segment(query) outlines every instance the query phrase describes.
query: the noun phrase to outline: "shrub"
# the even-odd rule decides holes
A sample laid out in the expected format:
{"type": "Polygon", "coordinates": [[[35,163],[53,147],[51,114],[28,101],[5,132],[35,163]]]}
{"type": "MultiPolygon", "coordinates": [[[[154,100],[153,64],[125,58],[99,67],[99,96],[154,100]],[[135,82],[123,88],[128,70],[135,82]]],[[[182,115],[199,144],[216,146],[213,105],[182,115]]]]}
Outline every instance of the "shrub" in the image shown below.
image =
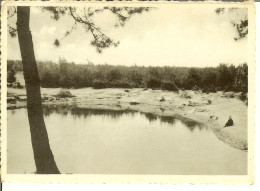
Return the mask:
{"type": "Polygon", "coordinates": [[[139,103],[134,101],[129,103],[131,105],[137,105],[141,103],[139,103]]]}
{"type": "Polygon", "coordinates": [[[147,82],[147,88],[152,88],[159,89],[161,86],[161,81],[159,79],[155,78],[150,78],[147,82]]]}
{"type": "Polygon", "coordinates": [[[92,86],[94,89],[102,89],[107,87],[105,82],[103,81],[98,80],[94,80],[92,86]]]}
{"type": "Polygon", "coordinates": [[[163,97],[158,101],[163,102],[165,101],[165,98],[163,97]]]}
{"type": "MultiPolygon", "coordinates": [[[[114,87],[115,88],[130,88],[134,87],[139,88],[143,88],[162,89],[172,91],[183,88],[190,90],[195,86],[202,88],[204,92],[229,91],[248,92],[248,67],[246,63],[238,66],[223,64],[221,64],[217,67],[194,68],[180,67],[163,67],[125,66],[116,66],[105,64],[94,64],[89,62],[89,64],[76,64],[72,62],[70,63],[63,59],[61,59],[58,64],[48,61],[38,61],[38,69],[41,82],[41,87],[52,88],[81,88],[85,87],[102,88],[114,87]]],[[[15,76],[15,71],[22,71],[22,61],[17,61],[7,60],[8,74],[8,82],[14,83],[16,81],[15,76]]]]}
{"type": "Polygon", "coordinates": [[[12,83],[16,81],[15,72],[13,69],[10,69],[7,74],[7,81],[8,83],[12,83]]]}
{"type": "Polygon", "coordinates": [[[128,74],[129,72],[128,77],[129,81],[133,82],[135,85],[136,86],[140,86],[142,83],[143,77],[139,70],[132,70],[134,69],[128,71],[128,74]]]}
{"type": "Polygon", "coordinates": [[[208,88],[209,90],[209,92],[216,93],[217,91],[216,87],[212,86],[208,88]]]}
{"type": "Polygon", "coordinates": [[[233,91],[233,87],[230,85],[226,85],[228,86],[225,86],[223,91],[226,92],[233,91]]]}
{"type": "Polygon", "coordinates": [[[193,92],[194,91],[199,91],[200,90],[199,86],[195,85],[192,87],[193,92]]]}
{"type": "Polygon", "coordinates": [[[115,81],[113,82],[109,82],[107,85],[107,87],[114,88],[131,88],[131,84],[127,83],[128,82],[119,81],[115,81]]]}
{"type": "Polygon", "coordinates": [[[16,87],[20,89],[24,88],[23,87],[20,83],[21,82],[16,82],[16,87]]]}
{"type": "Polygon", "coordinates": [[[161,87],[163,90],[174,91],[178,91],[178,87],[174,84],[176,83],[170,82],[162,82],[161,87]]]}
{"type": "Polygon", "coordinates": [[[240,100],[243,101],[243,102],[248,100],[248,97],[246,93],[242,93],[239,97],[240,100]]]}
{"type": "Polygon", "coordinates": [[[216,86],[217,76],[217,72],[215,68],[215,70],[212,68],[205,68],[205,70],[206,71],[202,72],[202,77],[200,85],[200,87],[208,88],[212,86],[216,86]]]}
{"type": "Polygon", "coordinates": [[[183,92],[181,95],[181,98],[191,99],[191,95],[187,95],[189,94],[187,92],[183,92]]]}
{"type": "Polygon", "coordinates": [[[121,72],[117,69],[112,69],[108,72],[107,76],[107,80],[110,81],[114,81],[121,80],[122,76],[121,72]]]}
{"type": "Polygon", "coordinates": [[[221,87],[217,86],[219,87],[216,87],[216,91],[221,91],[222,90],[221,87]]]}
{"type": "Polygon", "coordinates": [[[215,93],[217,92],[217,88],[213,86],[205,88],[203,88],[202,92],[204,93],[208,93],[206,94],[210,93],[208,92],[215,93]]]}
{"type": "Polygon", "coordinates": [[[217,82],[219,86],[223,89],[225,89],[225,87],[231,84],[233,79],[232,80],[232,75],[230,69],[229,71],[229,67],[225,64],[221,64],[217,67],[218,73],[217,82]]]}
{"type": "Polygon", "coordinates": [[[188,73],[188,75],[186,81],[186,87],[187,89],[191,89],[196,85],[198,86],[200,84],[201,80],[201,75],[198,69],[191,68],[188,73]]]}
{"type": "Polygon", "coordinates": [[[243,65],[238,66],[233,87],[234,87],[234,90],[237,91],[248,92],[248,68],[247,64],[243,64],[243,65]]]}
{"type": "Polygon", "coordinates": [[[55,96],[61,98],[71,97],[75,97],[75,96],[71,94],[69,90],[67,90],[61,89],[60,92],[55,96]]]}

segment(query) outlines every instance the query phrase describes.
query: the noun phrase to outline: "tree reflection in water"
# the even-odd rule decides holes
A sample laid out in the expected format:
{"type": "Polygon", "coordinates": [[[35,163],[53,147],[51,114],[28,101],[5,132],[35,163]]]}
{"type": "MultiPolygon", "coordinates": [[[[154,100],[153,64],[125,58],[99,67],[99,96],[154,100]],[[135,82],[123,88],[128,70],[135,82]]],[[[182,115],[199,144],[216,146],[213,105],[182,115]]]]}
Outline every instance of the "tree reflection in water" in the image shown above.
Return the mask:
{"type": "Polygon", "coordinates": [[[192,132],[196,129],[201,130],[203,129],[207,129],[207,127],[193,120],[185,118],[185,119],[177,117],[169,116],[158,116],[152,113],[148,113],[140,112],[132,110],[120,110],[104,109],[82,108],[81,108],[74,106],[57,106],[53,107],[45,106],[43,108],[44,116],[49,116],[54,113],[60,114],[64,117],[65,117],[69,114],[76,118],[80,118],[82,117],[86,118],[90,117],[94,115],[105,116],[107,116],[115,120],[117,120],[123,115],[129,115],[133,116],[138,113],[148,119],[150,123],[152,123],[158,120],[162,123],[167,123],[173,125],[178,121],[180,121],[192,132]]]}
{"type": "Polygon", "coordinates": [[[157,116],[151,113],[142,113],[149,121],[150,122],[156,121],[157,120],[157,116]]]}

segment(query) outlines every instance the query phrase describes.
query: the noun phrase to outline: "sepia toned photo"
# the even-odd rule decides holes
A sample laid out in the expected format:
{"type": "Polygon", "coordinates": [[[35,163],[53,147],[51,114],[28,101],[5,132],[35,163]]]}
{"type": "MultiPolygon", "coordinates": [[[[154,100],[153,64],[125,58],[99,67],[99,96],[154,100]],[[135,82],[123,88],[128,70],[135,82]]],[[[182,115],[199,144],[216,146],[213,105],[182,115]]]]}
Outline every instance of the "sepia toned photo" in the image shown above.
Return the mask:
{"type": "Polygon", "coordinates": [[[2,8],[1,33],[1,125],[1,179],[8,182],[58,182],[65,183],[98,182],[197,183],[253,184],[254,98],[254,6],[252,2],[230,3],[208,3],[134,2],[130,3],[110,2],[32,2],[28,4],[21,2],[4,2],[2,8]]]}

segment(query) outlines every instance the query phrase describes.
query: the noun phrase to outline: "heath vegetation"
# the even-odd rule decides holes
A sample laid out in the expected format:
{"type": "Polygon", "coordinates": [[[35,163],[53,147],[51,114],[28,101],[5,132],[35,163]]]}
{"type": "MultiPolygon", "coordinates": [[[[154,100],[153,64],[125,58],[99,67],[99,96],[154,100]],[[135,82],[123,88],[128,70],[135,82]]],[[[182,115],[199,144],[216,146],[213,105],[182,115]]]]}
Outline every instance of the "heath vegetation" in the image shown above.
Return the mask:
{"type": "MultiPolygon", "coordinates": [[[[134,65],[129,67],[119,65],[115,66],[106,64],[96,64],[89,62],[86,64],[76,64],[72,62],[70,63],[63,59],[60,59],[58,63],[56,63],[49,61],[38,61],[38,69],[42,87],[47,88],[77,88],[92,87],[96,89],[107,88],[146,88],[159,89],[171,91],[177,91],[180,89],[192,90],[196,91],[201,90],[206,93],[209,92],[223,91],[248,92],[248,66],[246,63],[235,66],[231,64],[220,64],[216,67],[193,68],[183,67],[171,67],[167,66],[161,67],[147,67],[134,65]]],[[[15,81],[15,72],[22,71],[22,62],[15,60],[8,60],[8,81],[15,81]]]]}

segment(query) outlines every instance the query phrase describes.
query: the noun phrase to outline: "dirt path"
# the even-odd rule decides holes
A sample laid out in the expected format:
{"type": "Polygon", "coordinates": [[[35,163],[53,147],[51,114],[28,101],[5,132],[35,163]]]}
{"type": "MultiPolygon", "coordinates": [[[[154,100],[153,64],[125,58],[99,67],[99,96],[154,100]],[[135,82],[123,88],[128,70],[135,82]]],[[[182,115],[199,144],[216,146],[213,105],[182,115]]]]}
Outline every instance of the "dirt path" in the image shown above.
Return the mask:
{"type": "MultiPolygon", "coordinates": [[[[207,94],[199,92],[188,91],[172,92],[159,90],[143,89],[102,89],[96,90],[91,88],[77,89],[71,89],[70,92],[77,97],[69,98],[58,98],[54,96],[61,90],[59,89],[52,89],[42,88],[42,92],[43,104],[52,106],[61,105],[75,105],[78,107],[101,109],[111,109],[124,110],[128,109],[165,116],[177,116],[187,120],[194,120],[210,127],[218,138],[222,141],[236,148],[243,150],[247,150],[247,106],[242,101],[237,98],[238,94],[220,92],[207,94]],[[223,128],[229,117],[231,115],[235,126],[223,128]]],[[[24,89],[16,89],[8,88],[8,109],[13,109],[21,107],[26,107],[26,98],[24,89]]]]}

